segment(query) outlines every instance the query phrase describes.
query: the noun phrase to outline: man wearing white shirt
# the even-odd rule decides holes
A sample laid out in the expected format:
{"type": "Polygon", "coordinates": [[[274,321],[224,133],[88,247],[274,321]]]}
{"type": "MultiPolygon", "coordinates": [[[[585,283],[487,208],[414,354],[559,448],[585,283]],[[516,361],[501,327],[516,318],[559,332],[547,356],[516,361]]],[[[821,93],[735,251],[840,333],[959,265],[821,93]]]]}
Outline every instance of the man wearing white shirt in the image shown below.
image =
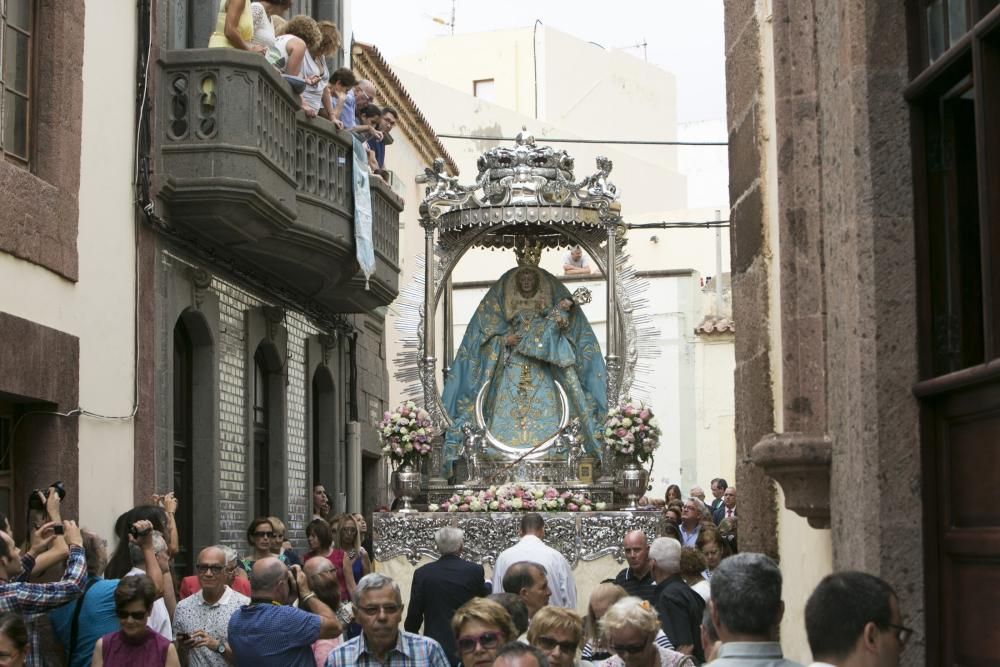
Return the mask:
{"type": "Polygon", "coordinates": [[[508,568],[515,563],[526,561],[540,564],[544,567],[551,595],[550,605],[571,609],[575,609],[577,603],[575,583],[569,563],[562,554],[544,543],[544,521],[540,514],[532,512],[524,515],[521,520],[520,532],[521,538],[519,542],[501,553],[497,559],[492,578],[494,592],[503,590],[503,578],[508,568]]]}
{"type": "Polygon", "coordinates": [[[818,585],[808,600],[805,610],[805,623],[810,646],[815,662],[809,667],[894,667],[899,665],[902,651],[912,631],[903,625],[897,597],[889,584],[875,576],[858,571],[844,571],[827,576],[818,585]]]}

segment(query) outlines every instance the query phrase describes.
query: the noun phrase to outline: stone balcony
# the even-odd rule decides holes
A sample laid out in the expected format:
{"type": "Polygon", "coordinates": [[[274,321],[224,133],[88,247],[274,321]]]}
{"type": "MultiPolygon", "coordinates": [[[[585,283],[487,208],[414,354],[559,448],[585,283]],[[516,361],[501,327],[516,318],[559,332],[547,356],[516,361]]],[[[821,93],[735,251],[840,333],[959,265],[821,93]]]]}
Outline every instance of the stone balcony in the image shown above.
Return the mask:
{"type": "Polygon", "coordinates": [[[321,119],[306,119],[297,100],[279,74],[258,55],[229,49],[194,49],[163,52],[158,64],[153,121],[156,188],[165,207],[167,223],[180,237],[225,262],[294,297],[333,312],[363,312],[391,303],[398,294],[399,217],[404,202],[376,177],[371,182],[373,229],[376,269],[367,289],[355,255],[351,136],[321,119]]]}

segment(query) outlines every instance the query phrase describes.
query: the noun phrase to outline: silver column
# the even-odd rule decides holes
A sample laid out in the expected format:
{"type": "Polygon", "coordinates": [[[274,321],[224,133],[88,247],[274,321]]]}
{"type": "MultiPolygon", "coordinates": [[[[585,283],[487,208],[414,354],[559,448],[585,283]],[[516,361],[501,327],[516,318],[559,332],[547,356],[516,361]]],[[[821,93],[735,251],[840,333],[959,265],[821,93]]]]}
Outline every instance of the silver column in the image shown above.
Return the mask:
{"type": "Polygon", "coordinates": [[[616,235],[617,223],[613,222],[607,224],[608,239],[607,244],[607,309],[606,354],[607,380],[607,399],[609,408],[618,403],[618,389],[620,385],[620,365],[617,308],[617,258],[616,235]]]}
{"type": "MultiPolygon", "coordinates": [[[[421,360],[424,395],[424,405],[427,409],[438,399],[431,394],[436,383],[433,382],[436,370],[435,343],[435,324],[436,306],[434,298],[435,292],[435,232],[436,224],[426,215],[419,221],[425,232],[425,255],[423,339],[423,348],[424,354],[421,360]]],[[[435,441],[430,457],[429,466],[430,484],[442,484],[447,481],[441,477],[443,437],[443,432],[435,441]]]]}

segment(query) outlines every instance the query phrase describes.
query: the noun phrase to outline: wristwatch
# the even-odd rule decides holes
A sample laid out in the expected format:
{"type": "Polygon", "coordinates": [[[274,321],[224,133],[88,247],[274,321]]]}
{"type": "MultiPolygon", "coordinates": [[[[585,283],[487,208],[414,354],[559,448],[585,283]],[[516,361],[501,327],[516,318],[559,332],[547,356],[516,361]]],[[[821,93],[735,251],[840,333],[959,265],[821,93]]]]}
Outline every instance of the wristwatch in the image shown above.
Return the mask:
{"type": "Polygon", "coordinates": [[[226,647],[224,641],[219,641],[218,647],[217,648],[217,652],[221,655],[225,654],[226,650],[226,647]]]}

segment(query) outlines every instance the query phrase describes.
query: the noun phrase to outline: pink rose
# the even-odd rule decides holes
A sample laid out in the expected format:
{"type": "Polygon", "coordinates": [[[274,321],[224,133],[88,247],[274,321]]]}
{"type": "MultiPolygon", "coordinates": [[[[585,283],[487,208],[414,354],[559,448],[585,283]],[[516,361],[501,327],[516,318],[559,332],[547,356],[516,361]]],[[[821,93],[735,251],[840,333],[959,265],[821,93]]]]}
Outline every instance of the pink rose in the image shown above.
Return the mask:
{"type": "Polygon", "coordinates": [[[570,511],[577,511],[579,508],[577,504],[573,503],[569,503],[568,505],[567,503],[567,509],[570,511]]]}
{"type": "Polygon", "coordinates": [[[459,505],[458,510],[460,512],[468,512],[469,510],[469,505],[464,503],[459,505]]]}
{"type": "Polygon", "coordinates": [[[620,428],[615,431],[615,433],[619,438],[623,438],[627,435],[627,430],[623,428],[620,428]]]}
{"type": "Polygon", "coordinates": [[[639,413],[639,417],[640,417],[644,420],[649,419],[650,415],[649,411],[648,409],[644,409],[639,413]]]}

